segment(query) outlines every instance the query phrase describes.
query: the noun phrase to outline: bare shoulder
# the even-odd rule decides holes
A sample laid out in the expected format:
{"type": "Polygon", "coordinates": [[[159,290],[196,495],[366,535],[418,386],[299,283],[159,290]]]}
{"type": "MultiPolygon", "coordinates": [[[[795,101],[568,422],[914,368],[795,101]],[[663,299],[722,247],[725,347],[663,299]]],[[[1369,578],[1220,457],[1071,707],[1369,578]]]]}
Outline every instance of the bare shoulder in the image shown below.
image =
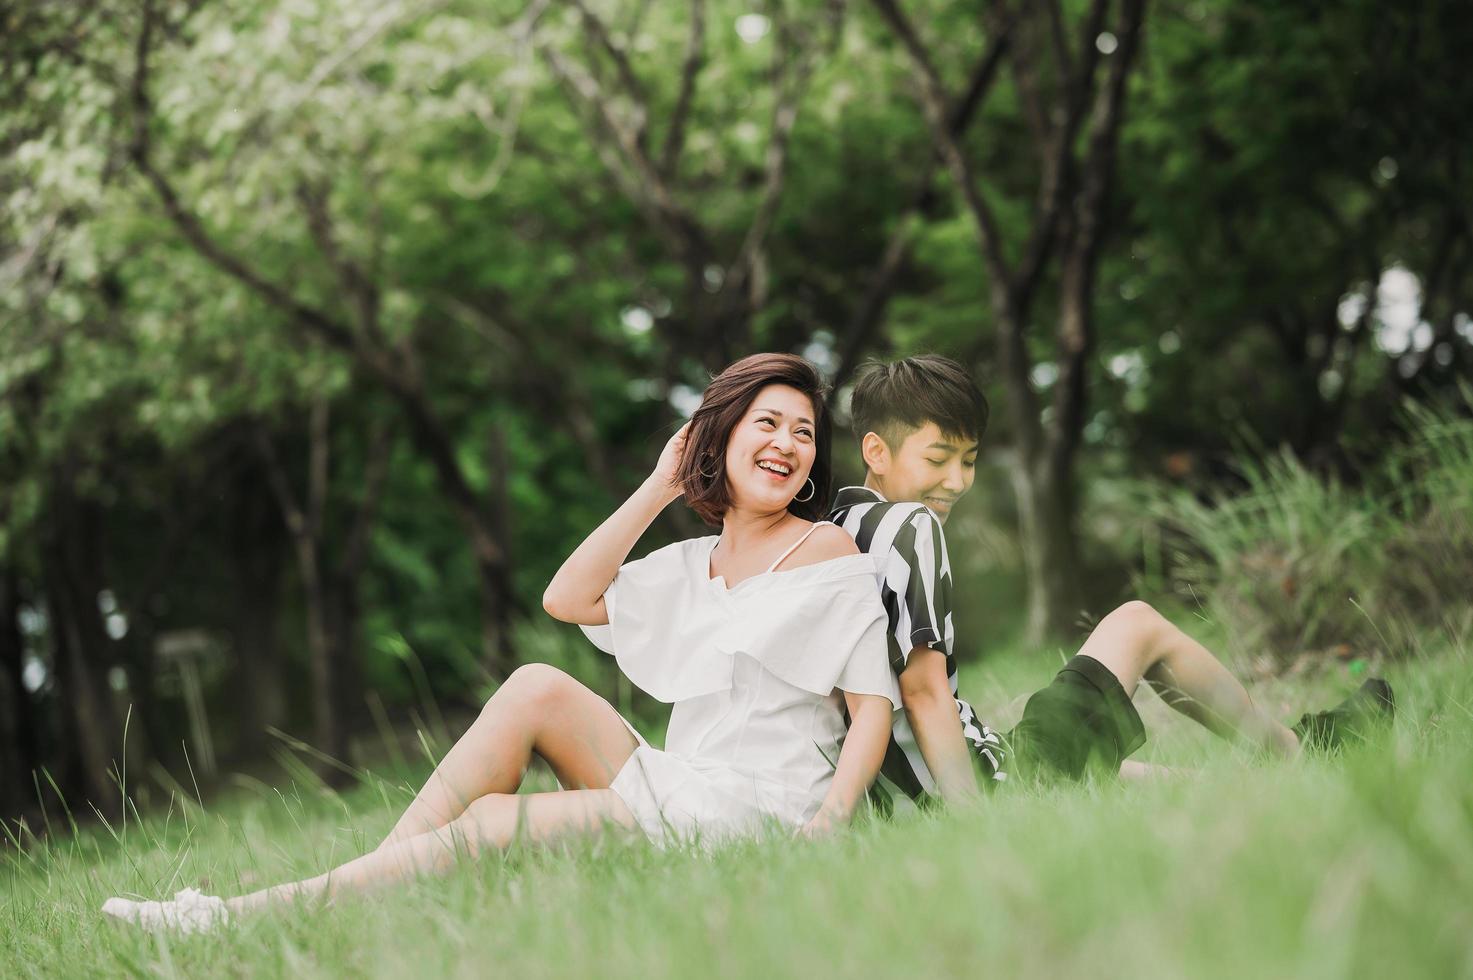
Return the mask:
{"type": "Polygon", "coordinates": [[[814,530],[783,566],[790,569],[830,560],[836,558],[858,554],[859,550],[851,536],[841,528],[832,524],[822,524],[814,530]]]}

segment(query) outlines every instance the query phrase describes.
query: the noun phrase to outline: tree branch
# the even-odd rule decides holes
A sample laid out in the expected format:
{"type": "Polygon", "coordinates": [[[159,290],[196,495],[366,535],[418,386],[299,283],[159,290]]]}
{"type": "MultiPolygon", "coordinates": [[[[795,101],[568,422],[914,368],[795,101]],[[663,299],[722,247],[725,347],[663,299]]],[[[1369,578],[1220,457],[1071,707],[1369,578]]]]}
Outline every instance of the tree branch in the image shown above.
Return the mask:
{"type": "Polygon", "coordinates": [[[444,6],[446,0],[439,0],[427,6],[416,4],[411,11],[403,1],[380,5],[361,27],[344,41],[341,46],[317,64],[307,78],[297,86],[272,113],[279,122],[294,114],[313,94],[345,65],[351,61],[383,34],[392,28],[410,12],[425,16],[444,6]]]}
{"type": "Polygon", "coordinates": [[[1069,222],[1070,234],[1061,276],[1061,312],[1057,345],[1059,374],[1053,397],[1054,420],[1049,449],[1052,466],[1060,473],[1069,466],[1082,433],[1085,402],[1086,360],[1093,347],[1093,294],[1099,248],[1104,236],[1103,215],[1106,195],[1111,184],[1128,78],[1139,44],[1146,0],[1123,0],[1120,15],[1118,48],[1113,54],[1105,84],[1096,95],[1080,188],[1069,222]]]}
{"type": "Polygon", "coordinates": [[[839,364],[831,383],[835,389],[845,384],[858,368],[860,359],[868,348],[871,339],[883,320],[896,278],[908,255],[918,223],[920,208],[913,203],[898,218],[876,269],[861,301],[847,324],[839,343],[839,364]]]}
{"type": "Polygon", "coordinates": [[[1056,241],[1060,216],[1074,184],[1075,142],[1093,91],[1099,54],[1096,40],[1101,31],[1109,0],[1093,0],[1079,37],[1078,73],[1073,75],[1071,83],[1061,89],[1060,104],[1056,109],[1061,121],[1041,150],[1041,177],[1033,211],[1030,234],[1018,266],[1017,289],[1020,304],[1025,311],[1031,307],[1033,297],[1056,241]]]}
{"type": "Polygon", "coordinates": [[[631,131],[623,123],[597,80],[565,58],[548,42],[540,41],[539,49],[550,68],[569,90],[591,110],[602,125],[590,134],[595,148],[608,148],[618,155],[599,153],[606,167],[618,176],[626,195],[639,206],[657,232],[661,233],[675,252],[688,266],[703,267],[711,250],[696,220],[676,199],[671,187],[646,154],[631,131]]]}
{"type": "Polygon", "coordinates": [[[326,504],[329,489],[330,443],[330,407],[326,398],[319,396],[312,403],[309,414],[308,494],[306,512],[308,534],[314,540],[319,539],[323,533],[326,504]]]}
{"type": "Polygon", "coordinates": [[[1083,175],[1076,237],[1081,247],[1096,251],[1102,239],[1102,219],[1104,200],[1113,179],[1119,132],[1123,119],[1127,82],[1138,50],[1146,0],[1123,0],[1119,30],[1119,47],[1112,57],[1105,85],[1098,94],[1092,115],[1083,175]]]}
{"type": "Polygon", "coordinates": [[[923,109],[931,129],[934,141],[974,219],[985,262],[991,278],[995,306],[999,305],[1000,293],[1012,293],[1012,279],[1003,250],[1000,230],[990,208],[980,193],[970,164],[947,125],[949,117],[946,94],[941,80],[922,41],[894,0],[872,0],[880,13],[901,41],[911,58],[921,91],[923,109]]]}
{"type": "MultiPolygon", "coordinates": [[[[509,380],[514,390],[522,392],[536,405],[567,422],[567,429],[586,456],[591,474],[603,490],[616,497],[624,493],[612,461],[594,420],[595,416],[582,392],[567,385],[560,367],[573,354],[550,350],[534,341],[537,331],[530,325],[500,312],[495,314],[485,308],[490,302],[474,305],[449,295],[438,298],[449,314],[467,325],[500,352],[514,351],[518,372],[509,380]]],[[[579,353],[586,357],[590,350],[584,346],[579,353]]],[[[504,296],[493,299],[505,305],[504,296]]]]}
{"type": "Polygon", "coordinates": [[[150,127],[152,110],[148,92],[151,48],[157,24],[155,2],[146,0],[143,10],[143,20],[135,48],[135,61],[130,96],[133,133],[129,156],[152,187],[171,222],[199,255],[256,294],[268,304],[308,328],[333,347],[367,357],[368,353],[354,331],[324,312],[300,301],[246,263],[225,250],[204,227],[199,218],[184,204],[172,183],[153,162],[150,127]]]}
{"type": "Polygon", "coordinates": [[[392,444],[392,431],[386,423],[378,423],[370,429],[363,481],[363,494],[345,542],[338,566],[338,580],[346,581],[356,577],[361,568],[366,551],[367,541],[374,522],[386,477],[392,444]]]}
{"type": "Polygon", "coordinates": [[[761,304],[753,278],[754,267],[775,218],[784,187],[791,133],[796,121],[799,106],[817,59],[811,49],[794,57],[789,46],[790,28],[781,23],[775,32],[773,59],[775,101],[764,168],[764,185],[758,205],[739,250],[728,268],[725,283],[743,283],[748,289],[748,305],[759,308],[761,304]],[[791,70],[791,78],[784,79],[791,70]]]}
{"type": "Polygon", "coordinates": [[[337,276],[340,284],[358,314],[360,328],[377,341],[382,343],[384,339],[379,329],[378,316],[380,298],[378,286],[357,263],[346,255],[337,241],[327,203],[326,189],[303,181],[297,184],[296,195],[302,207],[310,234],[317,247],[337,276]]]}
{"type": "Polygon", "coordinates": [[[1020,23],[1016,32],[1014,57],[1009,59],[1020,108],[1035,151],[1041,156],[1047,153],[1051,130],[1050,121],[1044,110],[1038,74],[1034,69],[1040,59],[1038,52],[1038,17],[1035,5],[1026,0],[1021,0],[1021,5],[1029,12],[1019,15],[1020,23]]]}
{"type": "MultiPolygon", "coordinates": [[[[1048,21],[1049,36],[1054,59],[1061,78],[1066,88],[1073,88],[1074,64],[1069,52],[1060,0],[1043,0],[1043,4],[1048,21]]],[[[1093,35],[1089,39],[1093,49],[1093,35]]]]}
{"type": "Polygon", "coordinates": [[[638,78],[624,49],[613,38],[604,22],[591,10],[583,0],[567,0],[578,12],[586,29],[600,48],[604,50],[613,63],[622,88],[633,107],[634,115],[632,138],[637,145],[644,147],[649,114],[649,103],[643,85],[638,78]]]}
{"type": "Polygon", "coordinates": [[[268,482],[277,501],[285,524],[295,543],[300,546],[302,542],[312,540],[310,523],[304,510],[291,490],[281,459],[263,422],[253,421],[251,429],[252,439],[265,466],[268,482]]]}
{"type": "Polygon", "coordinates": [[[678,94],[662,149],[660,170],[669,179],[674,179],[678,170],[679,159],[684,148],[687,120],[693,104],[696,82],[704,63],[705,0],[691,0],[691,21],[678,94]]]}
{"type": "MultiPolygon", "coordinates": [[[[836,388],[845,384],[857,368],[860,359],[882,321],[898,275],[909,253],[919,216],[932,196],[936,164],[941,158],[934,151],[927,153],[920,181],[909,203],[897,219],[861,302],[849,320],[840,340],[840,361],[832,382],[836,388]]],[[[1008,49],[1014,19],[1009,17],[1002,24],[971,74],[966,93],[953,109],[949,122],[950,132],[959,143],[996,79],[1003,55],[1008,49]]]]}

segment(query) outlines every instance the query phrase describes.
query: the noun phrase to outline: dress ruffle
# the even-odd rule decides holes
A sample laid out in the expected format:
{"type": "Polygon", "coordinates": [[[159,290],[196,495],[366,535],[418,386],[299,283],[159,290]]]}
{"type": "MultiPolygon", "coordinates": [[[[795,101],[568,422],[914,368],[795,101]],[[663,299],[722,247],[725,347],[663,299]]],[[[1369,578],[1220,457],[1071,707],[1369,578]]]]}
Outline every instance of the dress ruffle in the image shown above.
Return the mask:
{"type": "Polygon", "coordinates": [[[705,573],[692,575],[694,551],[710,549],[709,537],[678,542],[624,565],[603,595],[609,618],[608,628],[584,627],[585,632],[602,650],[613,654],[622,672],[645,693],[662,702],[670,703],[730,689],[732,682],[732,658],[713,649],[708,639],[720,620],[696,590],[713,588],[705,573]]]}
{"type": "Polygon", "coordinates": [[[613,654],[625,676],[649,695],[667,704],[732,688],[734,656],[747,655],[784,682],[825,697],[835,689],[882,696],[899,706],[899,691],[885,657],[872,654],[886,645],[886,616],[878,598],[877,574],[872,557],[860,554],[752,577],[727,590],[721,580],[708,578],[711,537],[676,543],[622,567],[604,595],[610,625],[582,628],[599,649],[613,654]]]}
{"type": "Polygon", "coordinates": [[[853,555],[803,567],[794,571],[770,573],[764,582],[744,581],[732,598],[733,613],[712,638],[714,647],[728,656],[745,655],[788,684],[824,697],[837,689],[856,694],[871,694],[885,697],[898,707],[900,701],[898,688],[886,659],[872,654],[886,644],[887,618],[879,602],[873,562],[867,555],[853,555]],[[748,582],[760,587],[747,589],[748,582]]]}

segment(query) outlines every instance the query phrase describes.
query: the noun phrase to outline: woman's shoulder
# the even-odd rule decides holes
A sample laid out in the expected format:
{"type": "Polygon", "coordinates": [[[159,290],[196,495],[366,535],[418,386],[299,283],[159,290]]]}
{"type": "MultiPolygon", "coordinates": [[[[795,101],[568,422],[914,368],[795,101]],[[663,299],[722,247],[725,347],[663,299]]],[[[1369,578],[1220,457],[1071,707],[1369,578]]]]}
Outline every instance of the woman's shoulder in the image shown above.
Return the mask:
{"type": "Polygon", "coordinates": [[[653,550],[641,558],[629,561],[620,567],[620,575],[630,580],[655,578],[682,577],[701,571],[702,563],[708,558],[715,537],[706,536],[676,541],[653,550]]]}
{"type": "Polygon", "coordinates": [[[702,536],[693,538],[681,539],[651,551],[640,560],[650,562],[679,561],[689,556],[710,551],[716,536],[702,536]]]}
{"type": "Polygon", "coordinates": [[[824,522],[813,528],[804,541],[782,566],[788,570],[792,570],[809,565],[817,564],[860,553],[852,537],[840,527],[832,523],[824,522]]]}

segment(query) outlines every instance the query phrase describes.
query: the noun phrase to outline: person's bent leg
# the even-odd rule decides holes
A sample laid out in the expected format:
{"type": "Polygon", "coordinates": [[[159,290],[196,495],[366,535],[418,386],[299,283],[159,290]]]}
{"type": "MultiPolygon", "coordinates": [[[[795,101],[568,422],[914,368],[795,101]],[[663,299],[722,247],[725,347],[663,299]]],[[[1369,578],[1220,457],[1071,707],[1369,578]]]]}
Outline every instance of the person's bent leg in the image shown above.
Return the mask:
{"type": "Polygon", "coordinates": [[[1246,740],[1283,755],[1293,755],[1300,749],[1297,735],[1257,707],[1246,688],[1212,653],[1145,602],[1134,599],[1105,616],[1078,652],[1097,660],[1115,675],[1129,696],[1143,679],[1172,707],[1223,738],[1246,740]]]}
{"type": "Polygon", "coordinates": [[[1121,762],[1118,773],[1121,778],[1129,781],[1142,782],[1166,778],[1178,775],[1182,770],[1170,768],[1165,766],[1126,759],[1121,762]]]}
{"type": "Polygon", "coordinates": [[[446,754],[379,848],[442,827],[461,816],[472,803],[491,794],[511,794],[517,792],[534,753],[549,763],[562,786],[569,789],[606,789],[639,744],[611,704],[564,672],[542,663],[520,666],[486,703],[477,720],[446,754]]]}
{"type": "Polygon", "coordinates": [[[517,840],[543,844],[571,836],[595,834],[614,827],[626,832],[637,830],[637,821],[619,796],[610,789],[597,789],[521,795],[491,794],[473,801],[458,817],[440,828],[396,841],[313,878],[272,887],[225,901],[231,913],[251,912],[274,902],[366,891],[429,873],[443,874],[465,857],[477,858],[486,848],[504,849],[517,840]]]}

